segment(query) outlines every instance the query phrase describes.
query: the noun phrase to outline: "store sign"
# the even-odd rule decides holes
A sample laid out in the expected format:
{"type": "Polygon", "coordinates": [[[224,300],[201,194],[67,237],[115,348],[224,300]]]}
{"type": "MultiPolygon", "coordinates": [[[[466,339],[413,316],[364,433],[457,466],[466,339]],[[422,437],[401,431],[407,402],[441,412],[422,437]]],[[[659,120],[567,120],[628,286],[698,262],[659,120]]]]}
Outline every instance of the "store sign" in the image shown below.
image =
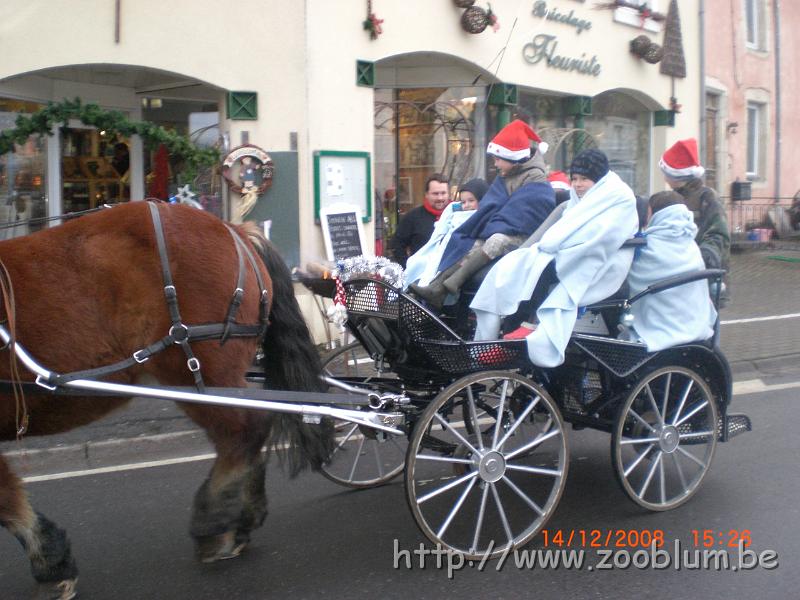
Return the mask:
{"type": "Polygon", "coordinates": [[[525,61],[532,65],[543,63],[552,68],[597,77],[601,72],[602,68],[595,54],[589,60],[584,53],[578,58],[561,55],[557,54],[558,40],[556,36],[547,34],[537,34],[532,41],[523,47],[523,57],[525,61]]]}
{"type": "Polygon", "coordinates": [[[562,12],[557,8],[548,8],[547,2],[540,0],[534,2],[532,12],[533,16],[555,22],[566,24],[575,28],[577,34],[592,28],[592,22],[588,20],[576,17],[574,9],[569,11],[569,13],[562,12]]]}

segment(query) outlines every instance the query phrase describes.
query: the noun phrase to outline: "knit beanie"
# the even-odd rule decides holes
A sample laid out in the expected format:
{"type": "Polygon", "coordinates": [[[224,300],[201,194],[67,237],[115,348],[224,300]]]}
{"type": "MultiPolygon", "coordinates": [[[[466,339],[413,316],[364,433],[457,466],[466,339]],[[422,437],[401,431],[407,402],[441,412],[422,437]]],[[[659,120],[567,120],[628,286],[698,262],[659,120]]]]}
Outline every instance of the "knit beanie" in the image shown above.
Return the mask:
{"type": "Polygon", "coordinates": [[[607,157],[602,151],[594,149],[585,150],[580,153],[574,158],[570,167],[570,175],[581,175],[596,183],[606,175],[609,171],[609,165],[607,157]]]}
{"type": "Polygon", "coordinates": [[[487,182],[479,178],[471,179],[459,187],[459,192],[466,191],[470,192],[480,201],[488,190],[489,186],[487,182]]]}

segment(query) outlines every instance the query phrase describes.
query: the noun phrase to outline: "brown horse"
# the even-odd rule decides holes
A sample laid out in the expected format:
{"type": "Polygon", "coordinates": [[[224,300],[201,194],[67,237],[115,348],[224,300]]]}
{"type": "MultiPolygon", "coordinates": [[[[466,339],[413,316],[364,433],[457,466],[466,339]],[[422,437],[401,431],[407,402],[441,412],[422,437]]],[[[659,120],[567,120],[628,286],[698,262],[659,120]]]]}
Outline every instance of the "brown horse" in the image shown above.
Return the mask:
{"type": "MultiPolygon", "coordinates": [[[[0,243],[0,256],[13,290],[13,299],[5,297],[4,326],[14,331],[15,339],[46,369],[63,374],[117,363],[165,336],[171,325],[153,223],[147,202],[135,202],[84,216],[48,230],[0,243]]],[[[192,350],[200,365],[205,386],[245,387],[245,375],[261,342],[268,388],[321,391],[319,359],[295,299],[290,274],[275,249],[252,229],[230,226],[248,249],[259,257],[252,263],[239,257],[232,233],[223,222],[204,212],[184,206],[160,205],[159,209],[182,322],[188,325],[224,322],[239,273],[244,273],[243,298],[235,320],[242,325],[259,323],[262,293],[254,268],[258,268],[270,301],[269,324],[262,341],[255,336],[192,342],[192,350]]],[[[206,431],[218,454],[209,475],[196,494],[191,525],[199,558],[205,562],[237,555],[266,516],[264,447],[288,440],[293,468],[321,465],[332,445],[328,433],[286,415],[184,403],[181,408],[206,431]]],[[[73,597],[77,572],[65,532],[30,506],[21,482],[0,455],[0,522],[21,542],[30,559],[34,577],[55,598],[73,597]]],[[[0,440],[14,439],[20,426],[27,423],[27,435],[51,435],[91,422],[127,402],[128,398],[56,396],[28,391],[21,400],[8,391],[0,393],[0,440]]],[[[106,377],[106,381],[186,386],[195,384],[182,348],[175,345],[128,369],[106,377]]],[[[10,380],[15,372],[8,348],[0,352],[0,379],[10,380]]],[[[21,380],[33,381],[23,366],[18,366],[21,380]]]]}

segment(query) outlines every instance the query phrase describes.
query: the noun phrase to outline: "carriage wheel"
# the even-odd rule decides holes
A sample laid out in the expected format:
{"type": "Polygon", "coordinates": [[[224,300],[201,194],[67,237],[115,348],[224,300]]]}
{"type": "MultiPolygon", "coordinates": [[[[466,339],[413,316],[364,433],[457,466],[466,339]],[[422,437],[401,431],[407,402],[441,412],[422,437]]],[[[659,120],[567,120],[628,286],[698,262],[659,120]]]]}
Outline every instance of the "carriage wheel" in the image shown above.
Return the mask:
{"type": "Polygon", "coordinates": [[[650,373],[640,381],[621,407],[611,440],[612,460],[617,478],[627,495],[640,506],[656,511],[668,510],[683,504],[695,493],[710,467],[717,441],[717,412],[716,403],[708,386],[696,372],[682,367],[668,366],[650,373]]]}
{"type": "MultiPolygon", "coordinates": [[[[369,488],[387,483],[402,472],[408,443],[407,437],[378,431],[349,422],[334,419],[336,445],[330,461],[322,466],[321,471],[324,476],[335,483],[354,488],[369,488]]],[[[359,381],[357,385],[371,388],[378,392],[401,387],[394,372],[376,370],[374,362],[360,343],[355,341],[334,351],[323,361],[323,370],[328,376],[345,378],[359,381]],[[387,386],[387,380],[395,384],[387,386]]]]}
{"type": "Polygon", "coordinates": [[[417,524],[430,541],[472,558],[495,557],[526,544],[541,530],[555,509],[564,488],[568,466],[568,445],[560,412],[550,396],[538,385],[515,373],[495,371],[469,375],[455,382],[437,396],[421,415],[411,437],[406,463],[405,483],[407,499],[417,524]]]}

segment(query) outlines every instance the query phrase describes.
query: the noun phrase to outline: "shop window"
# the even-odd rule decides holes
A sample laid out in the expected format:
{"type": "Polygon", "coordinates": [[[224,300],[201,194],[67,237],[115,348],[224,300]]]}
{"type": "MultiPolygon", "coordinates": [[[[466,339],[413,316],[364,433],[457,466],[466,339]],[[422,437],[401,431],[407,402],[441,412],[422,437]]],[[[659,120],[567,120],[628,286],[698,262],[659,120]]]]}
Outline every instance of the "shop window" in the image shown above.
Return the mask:
{"type": "Polygon", "coordinates": [[[747,145],[746,168],[747,178],[751,180],[756,180],[763,179],[766,154],[767,131],[766,128],[766,112],[765,105],[757,102],[747,102],[747,145]]]}
{"type": "Polygon", "coordinates": [[[128,140],[94,128],[64,127],[61,131],[62,205],[64,214],[95,208],[103,204],[112,204],[130,200],[130,146],[128,140]]]}
{"type": "MultiPolygon", "coordinates": [[[[46,193],[46,139],[40,136],[31,136],[24,144],[15,144],[14,151],[0,157],[0,239],[8,239],[30,233],[44,227],[43,223],[30,222],[30,220],[47,216],[46,193]]],[[[14,129],[16,117],[20,114],[30,114],[43,107],[35,103],[0,98],[0,130],[14,129]]]]}

